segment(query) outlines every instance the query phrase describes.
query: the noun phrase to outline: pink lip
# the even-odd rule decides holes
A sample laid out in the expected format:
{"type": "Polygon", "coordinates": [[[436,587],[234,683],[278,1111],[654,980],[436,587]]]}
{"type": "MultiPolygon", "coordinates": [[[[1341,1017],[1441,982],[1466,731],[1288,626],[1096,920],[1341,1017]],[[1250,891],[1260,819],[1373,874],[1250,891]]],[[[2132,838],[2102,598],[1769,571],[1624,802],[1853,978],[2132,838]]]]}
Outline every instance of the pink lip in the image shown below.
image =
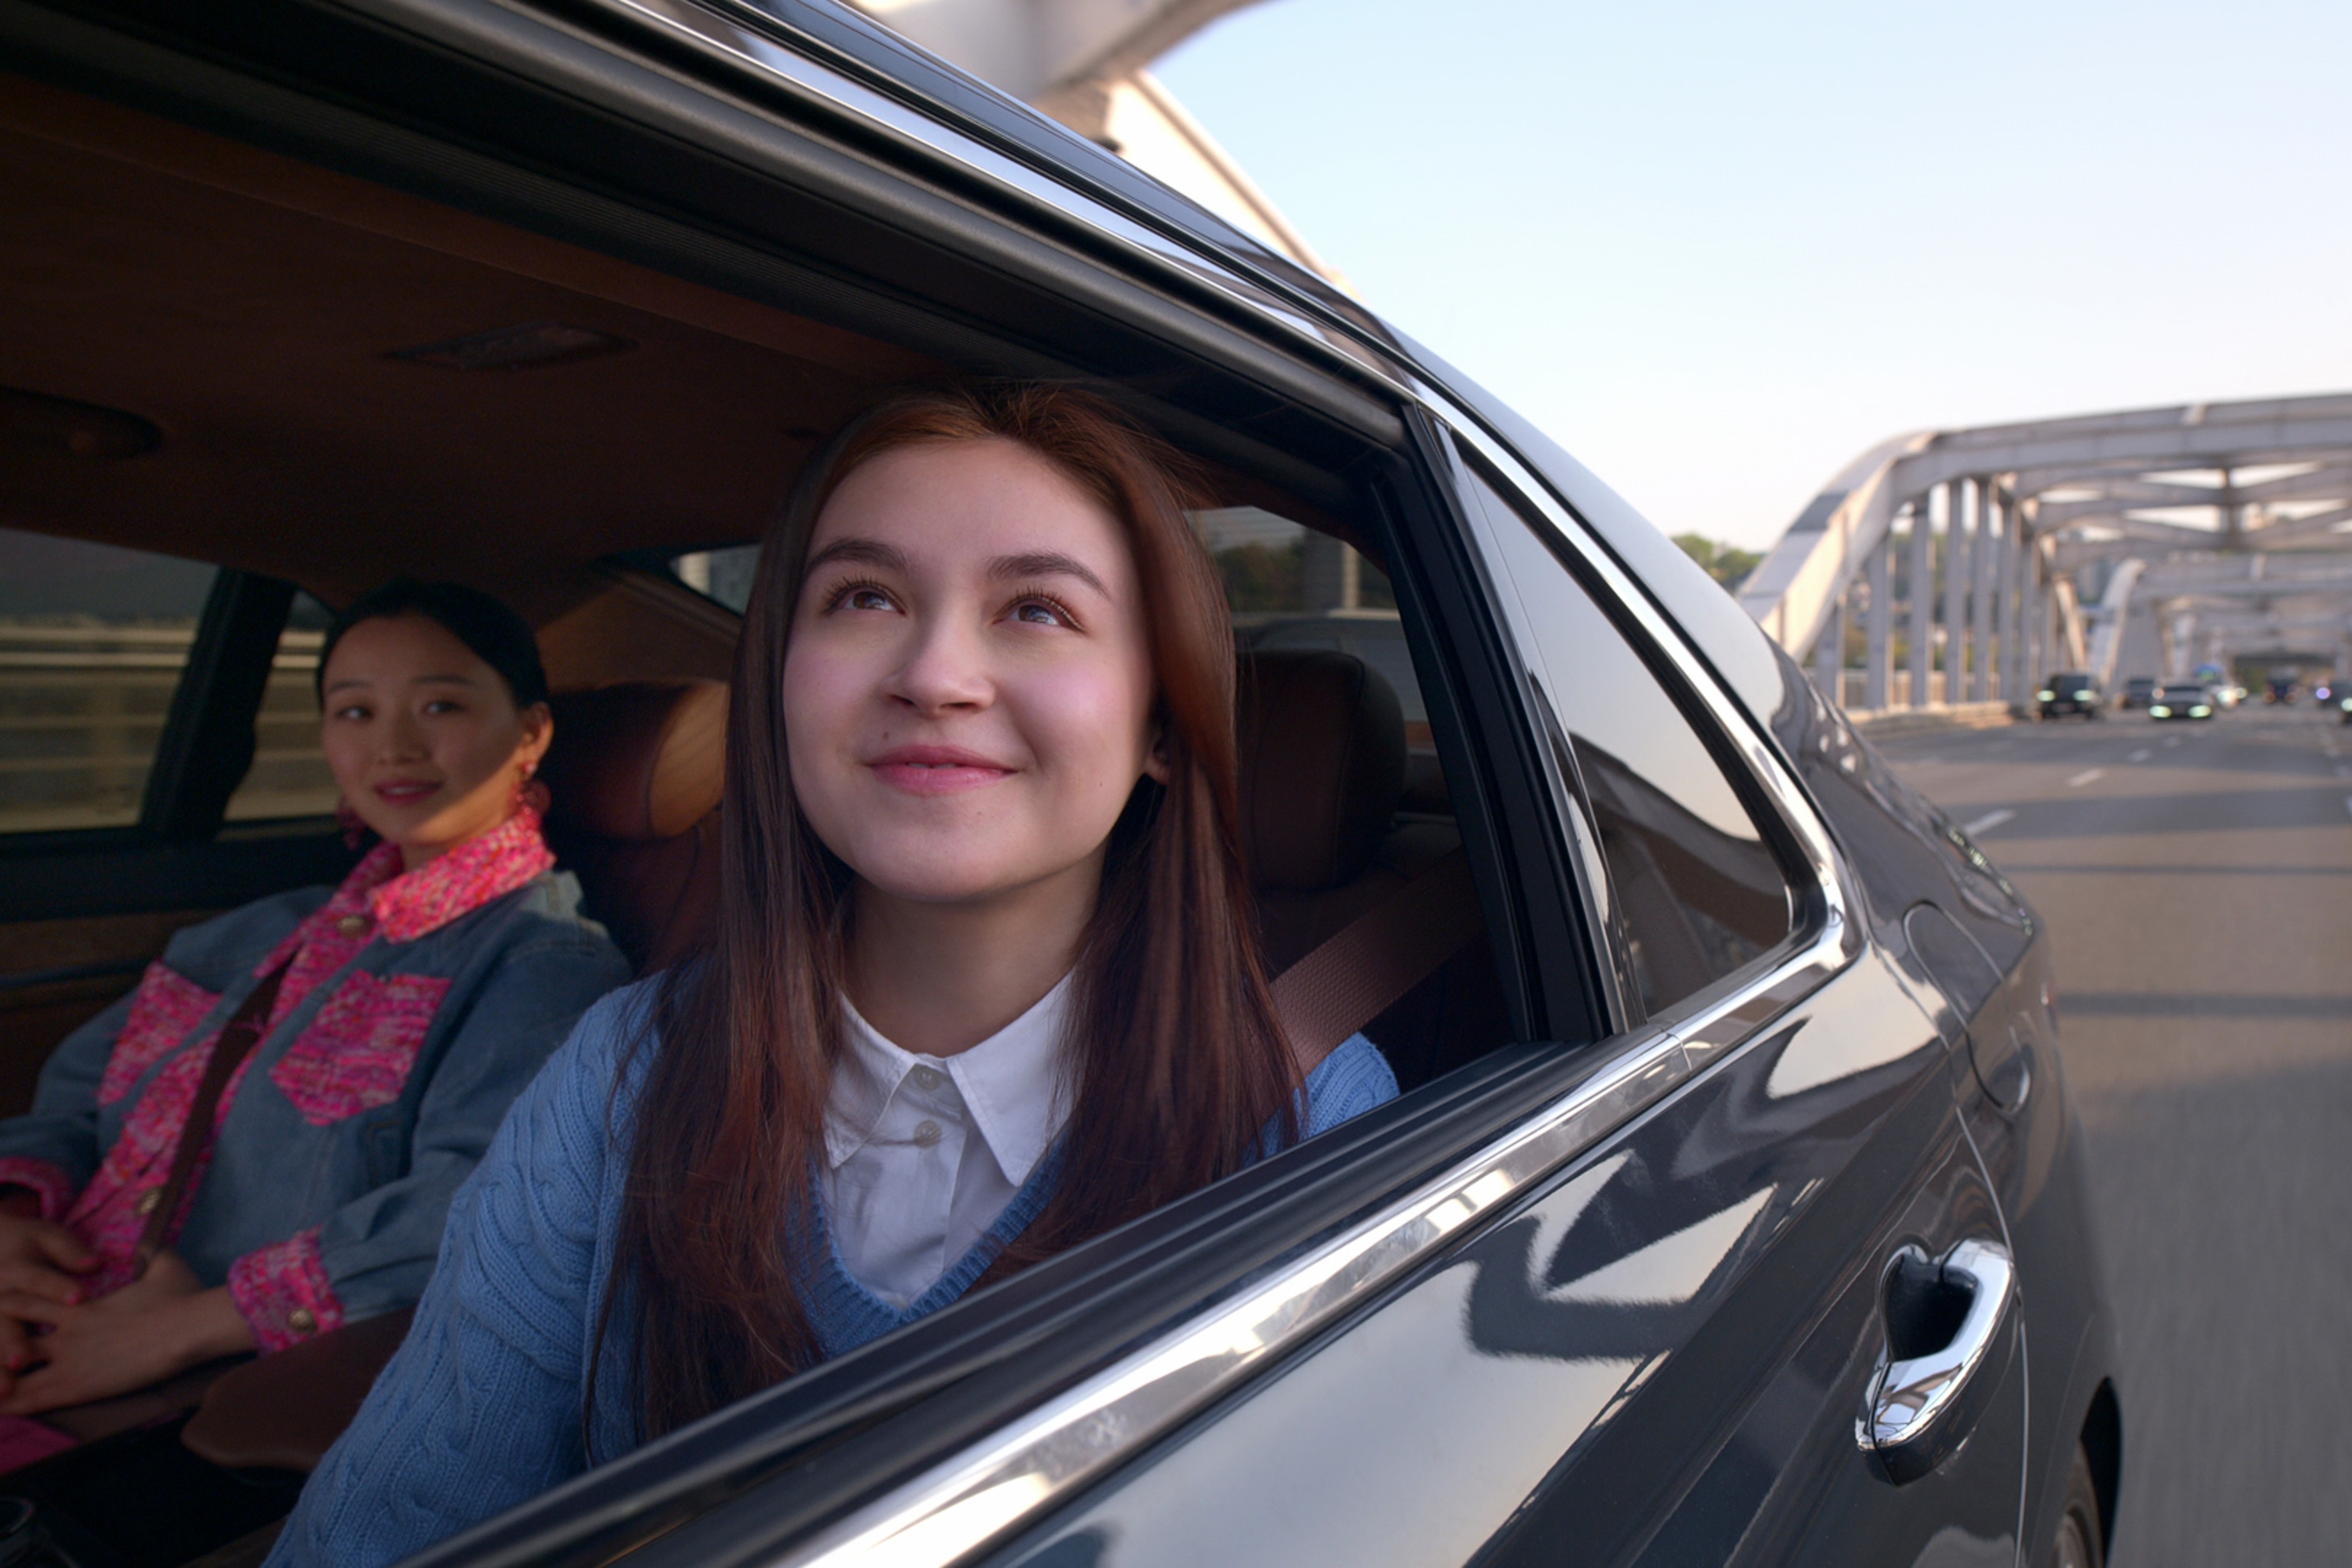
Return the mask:
{"type": "Polygon", "coordinates": [[[403,805],[413,804],[437,791],[441,786],[437,784],[415,780],[393,780],[373,786],[374,793],[389,805],[403,805]]]}
{"type": "Polygon", "coordinates": [[[959,748],[932,746],[907,746],[893,749],[869,760],[867,764],[884,783],[911,795],[931,796],[953,794],[997,783],[1015,771],[983,756],[959,748]]]}

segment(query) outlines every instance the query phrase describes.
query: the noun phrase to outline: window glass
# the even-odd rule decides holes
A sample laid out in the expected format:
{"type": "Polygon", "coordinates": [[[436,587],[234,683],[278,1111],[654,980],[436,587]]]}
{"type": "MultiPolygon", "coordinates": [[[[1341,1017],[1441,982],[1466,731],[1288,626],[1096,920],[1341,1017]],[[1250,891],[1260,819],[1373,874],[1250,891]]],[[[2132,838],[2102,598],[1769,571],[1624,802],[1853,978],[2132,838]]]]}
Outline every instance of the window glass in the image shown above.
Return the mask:
{"type": "Polygon", "coordinates": [[[216,568],[141,552],[0,529],[0,834],[135,825],[175,688],[186,662],[216,568]]]}
{"type": "Polygon", "coordinates": [[[678,582],[740,616],[747,609],[760,552],[757,543],[677,554],[667,559],[667,570],[678,582]]]}
{"type": "Polygon", "coordinates": [[[1190,518],[1221,570],[1241,649],[1324,648],[1354,655],[1381,673],[1398,695],[1413,747],[1428,746],[1427,718],[1390,583],[1375,565],[1342,541],[1255,506],[1196,511],[1190,518]]]}
{"type": "Polygon", "coordinates": [[[320,716],[315,687],[316,671],[331,611],[307,594],[298,594],[279,638],[256,722],[256,749],[253,763],[226,807],[226,820],[242,821],[326,815],[333,810],[339,794],[320,745],[320,716]]]}
{"type": "Polygon", "coordinates": [[[1750,815],[1701,738],[1648,665],[1531,524],[1487,480],[1471,472],[1501,561],[1523,613],[1522,632],[1542,666],[1536,673],[1570,742],[1592,815],[1633,982],[1645,1009],[1654,1015],[1748,963],[1783,938],[1790,929],[1790,891],[1750,815]]]}

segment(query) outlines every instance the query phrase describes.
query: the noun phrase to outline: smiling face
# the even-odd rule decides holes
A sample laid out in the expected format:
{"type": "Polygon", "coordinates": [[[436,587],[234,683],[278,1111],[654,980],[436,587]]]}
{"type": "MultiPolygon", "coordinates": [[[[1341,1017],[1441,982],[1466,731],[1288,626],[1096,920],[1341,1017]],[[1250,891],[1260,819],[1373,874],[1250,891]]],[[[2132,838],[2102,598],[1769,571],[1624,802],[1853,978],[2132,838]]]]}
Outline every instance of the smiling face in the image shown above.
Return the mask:
{"type": "Polygon", "coordinates": [[[552,730],[544,703],[519,711],[503,678],[447,629],[423,615],[401,615],[361,621],[337,641],[323,674],[322,747],[343,797],[370,828],[401,848],[408,869],[500,825],[513,813],[519,785],[546,750],[552,730]]]}
{"type": "Polygon", "coordinates": [[[1108,837],[1139,777],[1162,772],[1152,753],[1153,678],[1140,584],[1119,523],[1101,504],[1045,459],[1014,442],[992,439],[904,445],[868,460],[840,483],[819,516],[787,646],[782,697],[792,787],[817,836],[868,885],[893,898],[928,903],[972,902],[1062,879],[1092,900],[1108,837]]]}

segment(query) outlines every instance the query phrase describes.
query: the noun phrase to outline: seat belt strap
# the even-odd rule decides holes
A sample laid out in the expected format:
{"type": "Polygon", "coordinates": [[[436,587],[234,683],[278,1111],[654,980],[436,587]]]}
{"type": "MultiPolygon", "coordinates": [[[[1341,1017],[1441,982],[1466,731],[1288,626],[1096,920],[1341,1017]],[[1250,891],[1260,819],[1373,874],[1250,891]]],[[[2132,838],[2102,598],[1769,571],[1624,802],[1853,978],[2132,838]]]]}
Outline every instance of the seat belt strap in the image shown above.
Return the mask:
{"type": "Polygon", "coordinates": [[[234,1013],[215,1042],[186,1120],[182,1127],[164,1184],[142,1199],[147,1219],[132,1256],[141,1276],[169,1240],[169,1228],[194,1176],[198,1161],[209,1142],[219,1102],[234,1072],[261,1040],[291,958],[291,954],[268,972],[234,1013]]]}
{"type": "Polygon", "coordinates": [[[1346,1040],[1408,994],[1478,934],[1484,923],[1466,855],[1458,847],[1425,868],[1391,896],[1325,940],[1284,971],[1273,983],[1274,1001],[1302,1079],[1346,1040]]]}

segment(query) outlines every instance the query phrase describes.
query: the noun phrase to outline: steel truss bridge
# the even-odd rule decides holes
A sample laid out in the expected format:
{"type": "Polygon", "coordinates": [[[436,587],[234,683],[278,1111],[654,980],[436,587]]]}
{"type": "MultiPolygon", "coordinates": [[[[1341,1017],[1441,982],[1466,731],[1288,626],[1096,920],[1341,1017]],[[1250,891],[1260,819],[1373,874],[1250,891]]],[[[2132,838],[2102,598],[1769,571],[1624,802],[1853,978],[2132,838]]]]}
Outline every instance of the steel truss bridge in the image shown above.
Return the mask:
{"type": "Polygon", "coordinates": [[[2024,702],[2049,671],[2087,668],[2110,686],[2120,673],[2181,677],[2201,663],[2289,663],[2352,674],[2352,394],[2185,405],[1903,436],[1864,453],[1811,501],[1738,591],[1742,605],[1846,706],[1864,711],[1989,701],[2024,702]]]}

